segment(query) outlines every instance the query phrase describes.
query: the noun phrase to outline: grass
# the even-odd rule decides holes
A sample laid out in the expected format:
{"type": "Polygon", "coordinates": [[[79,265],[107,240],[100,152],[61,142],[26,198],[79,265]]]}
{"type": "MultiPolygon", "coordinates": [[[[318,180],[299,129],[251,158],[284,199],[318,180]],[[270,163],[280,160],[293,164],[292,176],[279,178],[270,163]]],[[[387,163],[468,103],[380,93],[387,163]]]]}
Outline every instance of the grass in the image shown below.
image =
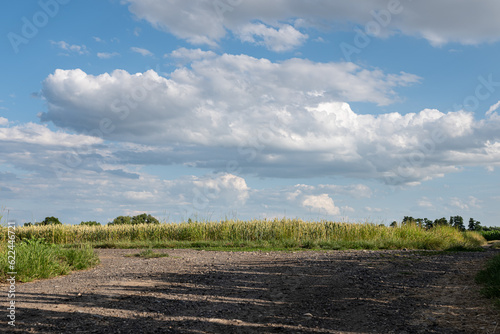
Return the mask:
{"type": "MultiPolygon", "coordinates": [[[[50,278],[70,273],[73,270],[82,270],[99,264],[99,259],[90,245],[85,245],[74,248],[69,248],[58,245],[51,244],[42,239],[27,239],[15,245],[15,264],[16,280],[22,282],[29,282],[38,279],[50,278]]],[[[9,268],[8,258],[7,254],[9,249],[5,245],[0,248],[0,281],[5,281],[7,277],[7,273],[14,271],[9,268]]]]}
{"type": "MultiPolygon", "coordinates": [[[[462,232],[447,226],[440,226],[427,230],[414,225],[405,225],[397,227],[389,227],[366,223],[362,224],[334,223],[330,221],[308,222],[297,219],[275,219],[271,220],[252,220],[248,221],[228,220],[217,222],[199,222],[106,226],[78,226],[66,225],[19,227],[16,232],[17,239],[43,238],[54,244],[75,245],[90,243],[92,247],[113,248],[187,248],[229,250],[279,250],[322,249],[326,250],[347,249],[415,249],[432,250],[465,249],[477,250],[486,240],[476,232],[462,232]]],[[[7,233],[5,228],[0,234],[0,242],[6,242],[7,233]]]]}
{"type": "Polygon", "coordinates": [[[476,282],[483,285],[483,287],[481,290],[481,294],[486,297],[493,299],[497,307],[500,307],[500,255],[497,255],[488,262],[485,269],[481,270],[476,277],[476,282]]]}

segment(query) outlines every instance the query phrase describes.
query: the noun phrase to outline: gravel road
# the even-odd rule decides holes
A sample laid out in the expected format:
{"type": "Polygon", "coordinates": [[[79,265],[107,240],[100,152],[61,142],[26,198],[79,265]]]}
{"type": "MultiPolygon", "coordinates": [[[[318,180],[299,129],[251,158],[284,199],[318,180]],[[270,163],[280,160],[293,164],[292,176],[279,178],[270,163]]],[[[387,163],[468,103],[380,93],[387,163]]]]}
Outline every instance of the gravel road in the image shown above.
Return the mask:
{"type": "Polygon", "coordinates": [[[500,312],[487,300],[480,297],[473,277],[498,250],[488,250],[484,252],[439,253],[404,251],[248,252],[220,252],[189,250],[158,250],[171,256],[162,258],[147,259],[124,256],[139,250],[97,250],[102,263],[96,268],[53,279],[20,284],[16,288],[16,327],[7,326],[5,306],[0,322],[0,329],[12,333],[348,333],[354,334],[369,333],[500,333],[500,312]]]}

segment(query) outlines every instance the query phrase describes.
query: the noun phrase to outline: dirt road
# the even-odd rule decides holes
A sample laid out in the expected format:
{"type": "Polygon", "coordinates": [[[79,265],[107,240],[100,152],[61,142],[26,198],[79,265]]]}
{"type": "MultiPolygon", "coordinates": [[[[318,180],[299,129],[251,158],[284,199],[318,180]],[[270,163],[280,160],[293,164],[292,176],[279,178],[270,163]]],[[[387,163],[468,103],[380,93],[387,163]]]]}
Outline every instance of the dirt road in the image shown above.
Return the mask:
{"type": "Polygon", "coordinates": [[[0,330],[16,333],[354,333],[499,333],[500,312],[493,308],[489,300],[481,299],[473,276],[496,251],[430,254],[424,252],[402,251],[342,251],[285,253],[281,252],[217,252],[190,250],[160,250],[168,253],[171,257],[152,259],[124,257],[138,250],[98,250],[102,264],[93,269],[49,280],[18,284],[16,298],[16,328],[7,327],[5,306],[0,321],[0,330]]]}

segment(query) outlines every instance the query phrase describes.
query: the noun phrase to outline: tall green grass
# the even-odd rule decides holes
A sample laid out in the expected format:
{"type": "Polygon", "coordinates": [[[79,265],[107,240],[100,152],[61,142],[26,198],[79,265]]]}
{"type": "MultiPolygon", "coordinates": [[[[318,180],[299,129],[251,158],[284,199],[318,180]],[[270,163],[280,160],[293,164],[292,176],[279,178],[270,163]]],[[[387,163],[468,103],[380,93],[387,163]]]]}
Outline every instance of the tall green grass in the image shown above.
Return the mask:
{"type": "MultiPolygon", "coordinates": [[[[271,220],[252,220],[248,221],[228,220],[217,222],[190,222],[184,223],[105,226],[77,226],[65,225],[21,227],[16,230],[17,239],[44,238],[53,244],[79,244],[90,243],[94,246],[109,247],[121,247],[132,244],[147,247],[197,247],[206,248],[215,247],[222,248],[226,247],[233,248],[244,247],[284,249],[298,248],[317,249],[400,249],[404,248],[413,249],[443,250],[450,249],[475,249],[485,242],[484,238],[475,232],[462,232],[452,227],[440,226],[427,230],[414,225],[407,225],[396,227],[389,227],[366,223],[362,224],[337,223],[328,221],[308,222],[297,219],[275,219],[271,220]]],[[[5,229],[0,235],[0,239],[5,243],[6,235],[5,229]]]]}
{"type": "Polygon", "coordinates": [[[500,255],[497,255],[488,262],[485,269],[481,270],[476,277],[476,282],[483,285],[481,292],[484,296],[488,298],[492,298],[497,306],[500,307],[500,255]]]}
{"type": "MultiPolygon", "coordinates": [[[[15,251],[15,264],[16,280],[22,282],[28,282],[34,280],[54,277],[67,274],[73,270],[79,270],[91,267],[99,263],[99,259],[92,248],[88,244],[75,248],[63,248],[62,246],[48,243],[43,239],[27,239],[16,244],[15,251]]],[[[7,273],[12,271],[9,266],[7,253],[8,249],[5,244],[0,249],[0,281],[4,281],[7,277],[7,273]]]]}

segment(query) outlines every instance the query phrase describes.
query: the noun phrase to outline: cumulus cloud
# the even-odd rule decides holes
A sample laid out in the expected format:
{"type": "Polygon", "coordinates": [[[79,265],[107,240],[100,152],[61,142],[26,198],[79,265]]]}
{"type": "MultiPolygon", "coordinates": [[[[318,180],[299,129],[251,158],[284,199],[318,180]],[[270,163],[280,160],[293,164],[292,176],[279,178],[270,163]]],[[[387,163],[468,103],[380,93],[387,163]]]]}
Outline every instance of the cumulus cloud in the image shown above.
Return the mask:
{"type": "Polygon", "coordinates": [[[0,126],[7,125],[9,122],[7,118],[1,117],[0,118],[0,126]]]}
{"type": "Polygon", "coordinates": [[[336,206],[333,200],[326,194],[316,195],[310,195],[306,196],[301,203],[303,207],[309,208],[313,210],[317,210],[320,212],[324,211],[326,214],[334,216],[340,214],[340,209],[336,206]]]}
{"type": "MultiPolygon", "coordinates": [[[[168,79],[151,70],[144,73],[130,74],[122,69],[96,76],[86,74],[80,70],[57,70],[43,82],[43,94],[48,103],[49,111],[41,116],[43,121],[53,121],[56,125],[80,131],[98,129],[100,121],[105,117],[119,121],[113,133],[113,137],[155,135],[152,141],[165,140],[176,140],[209,144],[215,142],[241,142],[254,135],[255,129],[268,125],[272,118],[281,118],[284,123],[296,122],[294,116],[305,122],[315,121],[316,112],[307,111],[306,107],[317,106],[317,102],[335,100],[371,102],[386,106],[398,98],[395,92],[401,81],[419,82],[419,77],[405,73],[388,75],[379,70],[368,70],[351,63],[317,63],[300,59],[291,59],[278,64],[265,59],[258,59],[243,55],[238,56],[225,54],[214,58],[212,53],[200,53],[209,57],[192,62],[190,68],[182,67],[169,74],[168,79]],[[256,119],[263,119],[259,124],[254,124],[256,119]]],[[[189,54],[184,49],[178,53],[189,54]]]]}
{"type": "Polygon", "coordinates": [[[325,28],[346,30],[355,25],[363,27],[381,37],[397,33],[424,38],[436,46],[451,42],[466,44],[475,44],[500,40],[500,23],[495,15],[500,9],[500,4],[494,0],[475,2],[465,0],[423,1],[404,1],[396,3],[383,0],[362,0],[354,2],[321,0],[321,1],[288,0],[270,1],[264,0],[242,1],[233,4],[208,0],[193,1],[173,0],[166,1],[158,0],[126,0],[122,3],[128,4],[130,12],[140,19],[146,20],[158,29],[168,32],[193,44],[205,44],[214,46],[230,32],[244,40],[257,42],[256,37],[264,38],[259,42],[267,47],[276,51],[300,46],[308,36],[298,29],[325,28]],[[278,42],[279,48],[270,43],[271,39],[278,42]]]}
{"type": "MultiPolygon", "coordinates": [[[[462,166],[475,165],[496,166],[500,164],[500,118],[494,113],[487,119],[475,120],[473,113],[462,111],[444,113],[434,109],[427,109],[414,113],[358,114],[351,109],[349,102],[369,102],[381,105],[397,102],[397,88],[420,80],[409,73],[387,74],[378,69],[368,70],[351,63],[318,63],[300,59],[291,59],[278,63],[242,55],[221,55],[195,50],[192,54],[196,59],[187,67],[180,67],[164,78],[152,70],[135,74],[120,70],[95,76],[79,70],[57,70],[44,81],[42,92],[49,110],[41,115],[41,121],[50,121],[60,127],[92,134],[123,143],[144,144],[142,149],[129,149],[114,153],[124,163],[169,165],[177,163],[214,170],[271,177],[303,177],[341,175],[350,177],[379,179],[387,183],[413,185],[460,170],[462,166]]],[[[181,48],[179,55],[191,56],[189,51],[181,48]]],[[[361,195],[366,189],[354,189],[361,195]]]]}

